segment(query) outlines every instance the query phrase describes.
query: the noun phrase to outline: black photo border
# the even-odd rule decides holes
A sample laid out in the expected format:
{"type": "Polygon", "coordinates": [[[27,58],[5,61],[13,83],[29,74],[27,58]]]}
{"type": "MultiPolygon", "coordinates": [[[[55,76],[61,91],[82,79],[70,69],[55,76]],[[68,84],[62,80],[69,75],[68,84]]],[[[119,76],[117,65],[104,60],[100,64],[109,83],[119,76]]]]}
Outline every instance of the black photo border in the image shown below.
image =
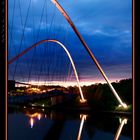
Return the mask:
{"type": "Polygon", "coordinates": [[[140,27],[139,29],[140,23],[140,1],[138,0],[133,0],[135,1],[133,7],[133,44],[134,50],[133,55],[134,53],[133,60],[133,71],[134,69],[133,73],[134,77],[133,84],[134,97],[133,99],[134,103],[133,112],[133,118],[134,116],[133,120],[134,124],[133,127],[134,125],[133,132],[134,130],[133,134],[135,139],[138,140],[140,139],[140,95],[139,91],[140,83],[140,27]]]}
{"type": "Polygon", "coordinates": [[[5,67],[7,67],[6,63],[7,57],[6,59],[7,55],[6,43],[7,37],[7,26],[6,28],[7,24],[6,21],[7,16],[5,15],[7,15],[6,10],[7,12],[7,7],[6,0],[1,0],[0,3],[0,139],[3,140],[8,139],[6,138],[7,136],[7,107],[6,108],[7,100],[7,95],[6,97],[7,90],[6,92],[7,88],[6,86],[7,84],[7,70],[6,72],[7,68],[5,67]]]}

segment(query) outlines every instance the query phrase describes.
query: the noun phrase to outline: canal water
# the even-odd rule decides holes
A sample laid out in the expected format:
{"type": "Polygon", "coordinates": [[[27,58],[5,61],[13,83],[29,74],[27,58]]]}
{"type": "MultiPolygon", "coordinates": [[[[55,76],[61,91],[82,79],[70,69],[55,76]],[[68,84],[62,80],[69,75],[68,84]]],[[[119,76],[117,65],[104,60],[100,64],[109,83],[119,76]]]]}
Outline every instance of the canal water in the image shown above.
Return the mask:
{"type": "Polygon", "coordinates": [[[28,108],[25,107],[21,109],[9,109],[8,118],[8,140],[132,140],[132,121],[131,116],[117,116],[113,114],[94,113],[83,113],[67,111],[51,111],[43,109],[40,109],[28,108]]]}

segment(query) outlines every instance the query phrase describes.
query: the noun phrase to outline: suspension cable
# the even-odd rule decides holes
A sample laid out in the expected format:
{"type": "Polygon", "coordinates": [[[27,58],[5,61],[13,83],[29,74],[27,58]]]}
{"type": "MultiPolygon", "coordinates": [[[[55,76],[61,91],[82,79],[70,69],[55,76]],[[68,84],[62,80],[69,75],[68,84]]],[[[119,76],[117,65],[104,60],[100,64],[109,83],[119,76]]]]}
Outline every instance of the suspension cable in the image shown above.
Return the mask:
{"type": "MultiPolygon", "coordinates": [[[[27,13],[24,26],[22,33],[22,35],[19,47],[18,54],[20,53],[21,48],[24,36],[24,34],[27,22],[29,12],[31,3],[31,0],[29,2],[28,10],[27,8],[27,13]]],[[[17,60],[14,72],[13,76],[13,80],[14,79],[17,67],[18,61],[19,60],[17,60]]]]}

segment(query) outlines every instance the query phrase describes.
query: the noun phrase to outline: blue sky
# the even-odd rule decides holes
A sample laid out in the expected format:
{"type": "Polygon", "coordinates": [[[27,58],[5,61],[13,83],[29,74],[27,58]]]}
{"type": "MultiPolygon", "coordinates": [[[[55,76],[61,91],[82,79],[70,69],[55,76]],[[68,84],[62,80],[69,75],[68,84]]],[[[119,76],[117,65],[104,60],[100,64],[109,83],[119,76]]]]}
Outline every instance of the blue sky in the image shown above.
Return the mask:
{"type": "MultiPolygon", "coordinates": [[[[69,15],[77,28],[101,65],[106,74],[111,81],[114,81],[126,78],[132,78],[132,10],[132,0],[114,0],[116,1],[108,0],[68,0],[70,1],[59,0],[58,2],[62,5],[69,15]]],[[[43,39],[51,39],[53,38],[58,40],[64,44],[67,48],[71,54],[75,62],[81,81],[91,81],[96,82],[105,81],[101,75],[87,53],[70,26],[58,10],[50,0],[15,0],[9,1],[8,22],[8,28],[9,34],[8,41],[9,45],[8,52],[9,56],[7,57],[10,59],[20,52],[32,45],[34,43],[43,39]],[[14,7],[14,1],[15,3],[15,10],[14,7]],[[30,1],[31,5],[29,6],[30,1]]],[[[67,57],[64,53],[60,48],[53,44],[48,44],[48,46],[53,46],[47,48],[46,54],[42,57],[45,50],[41,44],[36,50],[34,57],[36,63],[33,64],[32,71],[32,78],[34,79],[34,73],[38,73],[40,67],[42,67],[42,73],[39,74],[44,77],[46,69],[41,64],[44,60],[47,68],[48,68],[50,63],[54,62],[54,65],[52,65],[49,72],[54,71],[58,74],[60,69],[61,76],[67,77],[69,66],[69,61],[67,57]],[[56,69],[59,63],[60,68],[56,69]],[[49,60],[46,63],[45,59],[49,60]]],[[[34,50],[18,60],[15,79],[22,79],[22,77],[28,77],[29,73],[30,66],[34,50]]],[[[9,79],[12,79],[15,68],[16,63],[9,65],[9,79]]],[[[71,71],[72,74],[72,68],[71,71]]]]}

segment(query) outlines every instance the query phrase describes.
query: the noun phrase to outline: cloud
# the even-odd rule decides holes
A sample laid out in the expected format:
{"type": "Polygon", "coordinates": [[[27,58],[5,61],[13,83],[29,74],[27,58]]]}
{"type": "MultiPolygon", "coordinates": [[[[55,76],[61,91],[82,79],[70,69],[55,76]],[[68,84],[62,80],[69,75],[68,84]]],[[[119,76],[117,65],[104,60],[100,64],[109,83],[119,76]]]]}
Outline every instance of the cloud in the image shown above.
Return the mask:
{"type": "MultiPolygon", "coordinates": [[[[131,76],[132,50],[132,5],[131,0],[124,1],[120,0],[115,1],[109,0],[91,0],[83,1],[79,0],[75,1],[63,1],[59,0],[60,3],[68,13],[79,31],[87,43],[89,47],[101,65],[109,72],[112,77],[123,77],[123,75],[127,77],[131,76]],[[121,76],[119,75],[122,69],[121,76]],[[130,65],[128,67],[122,67],[130,65]]],[[[8,28],[9,32],[9,49],[8,47],[9,54],[8,58],[10,59],[18,53],[18,50],[22,51],[29,47],[37,41],[44,39],[56,39],[62,42],[67,47],[71,54],[74,60],[78,70],[81,74],[81,77],[85,75],[91,75],[96,76],[97,73],[95,65],[92,61],[88,54],[79,40],[67,22],[62,15],[56,8],[51,1],[44,1],[32,0],[28,16],[27,21],[25,20],[27,15],[27,9],[29,5],[29,2],[26,3],[22,1],[16,1],[15,6],[15,15],[13,19],[13,10],[14,2],[12,1],[9,2],[8,28]],[[23,28],[25,24],[25,32],[23,35],[23,28]],[[20,46],[22,36],[24,40],[20,46]],[[45,11],[42,10],[45,3],[45,11]],[[20,12],[19,4],[21,4],[21,10],[20,12]]],[[[48,43],[47,47],[48,51],[46,55],[49,59],[53,59],[53,55],[55,51],[60,54],[62,53],[63,55],[56,55],[60,62],[60,64],[63,59],[65,67],[68,67],[69,62],[66,56],[62,52],[60,48],[53,44],[48,43]]],[[[43,51],[43,45],[41,45],[36,49],[37,51],[35,58],[37,63],[34,63],[34,72],[38,70],[39,64],[44,61],[42,55],[43,51]]],[[[25,67],[29,64],[25,62],[24,58],[20,60],[21,65],[25,67]]],[[[31,62],[31,57],[34,51],[28,52],[28,62],[31,62]]],[[[10,69],[12,70],[15,66],[11,66],[10,69]]],[[[22,72],[26,74],[26,67],[25,71],[22,72]]],[[[63,76],[65,71],[62,70],[63,76]]],[[[56,66],[52,65],[52,69],[56,66]]]]}

